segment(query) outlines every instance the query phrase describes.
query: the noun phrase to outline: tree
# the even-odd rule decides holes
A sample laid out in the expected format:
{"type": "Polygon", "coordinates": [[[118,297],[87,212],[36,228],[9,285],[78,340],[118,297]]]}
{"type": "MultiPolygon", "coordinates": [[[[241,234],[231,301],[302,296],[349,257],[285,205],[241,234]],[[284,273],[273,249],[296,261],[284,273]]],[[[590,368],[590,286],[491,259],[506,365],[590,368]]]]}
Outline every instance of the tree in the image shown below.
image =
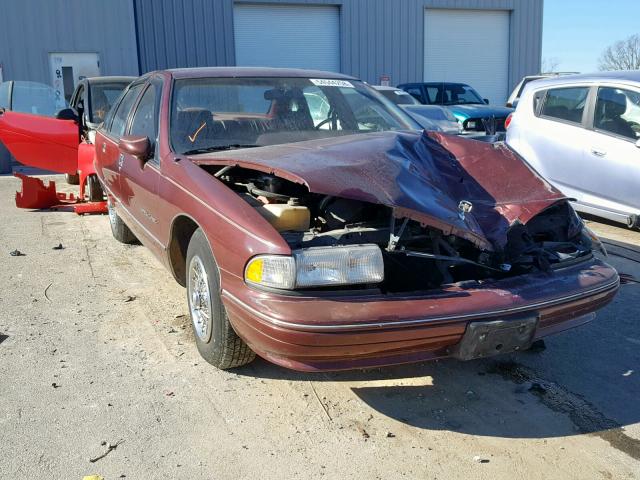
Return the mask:
{"type": "Polygon", "coordinates": [[[640,69],[640,35],[635,34],[624,40],[618,41],[606,48],[599,59],[599,68],[601,71],[614,70],[633,70],[640,69]]]}
{"type": "Polygon", "coordinates": [[[541,73],[551,73],[556,72],[560,64],[558,59],[554,57],[546,57],[542,59],[541,68],[541,73]]]}

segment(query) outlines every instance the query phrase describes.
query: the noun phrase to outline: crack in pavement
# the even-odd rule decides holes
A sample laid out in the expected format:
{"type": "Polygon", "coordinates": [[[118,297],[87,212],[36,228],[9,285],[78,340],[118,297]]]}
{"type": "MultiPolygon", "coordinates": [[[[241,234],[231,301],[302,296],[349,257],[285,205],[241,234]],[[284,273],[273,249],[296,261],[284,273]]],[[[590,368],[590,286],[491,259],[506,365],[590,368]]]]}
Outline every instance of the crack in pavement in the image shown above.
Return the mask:
{"type": "Polygon", "coordinates": [[[494,362],[487,370],[488,373],[497,374],[518,384],[530,384],[529,391],[538,397],[542,404],[554,411],[568,416],[580,433],[598,437],[606,441],[614,448],[636,460],[640,460],[640,440],[628,436],[620,424],[606,417],[592,404],[582,396],[574,393],[556,383],[540,378],[533,370],[514,361],[494,362]]]}

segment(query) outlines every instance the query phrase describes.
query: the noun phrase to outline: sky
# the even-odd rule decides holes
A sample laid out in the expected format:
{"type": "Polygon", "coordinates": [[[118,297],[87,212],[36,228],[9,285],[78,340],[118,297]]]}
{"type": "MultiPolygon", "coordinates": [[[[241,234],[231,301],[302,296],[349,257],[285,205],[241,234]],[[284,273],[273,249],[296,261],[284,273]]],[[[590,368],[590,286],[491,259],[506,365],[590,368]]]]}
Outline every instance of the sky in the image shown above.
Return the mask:
{"type": "Polygon", "coordinates": [[[554,59],[559,63],[555,71],[574,71],[583,73],[597,71],[598,59],[606,47],[633,34],[640,34],[640,0],[544,0],[543,49],[542,56],[544,64],[544,59],[554,59]]]}

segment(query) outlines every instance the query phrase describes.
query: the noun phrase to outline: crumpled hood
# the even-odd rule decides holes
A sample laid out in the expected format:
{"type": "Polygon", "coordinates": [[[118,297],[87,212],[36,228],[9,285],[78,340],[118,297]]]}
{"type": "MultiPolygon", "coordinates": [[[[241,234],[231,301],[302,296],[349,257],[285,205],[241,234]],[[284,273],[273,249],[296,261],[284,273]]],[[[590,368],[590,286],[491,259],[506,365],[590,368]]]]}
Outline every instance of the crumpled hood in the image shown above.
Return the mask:
{"type": "Polygon", "coordinates": [[[219,152],[189,157],[198,165],[236,165],[269,173],[306,185],[311,192],[385,205],[392,208],[397,217],[407,217],[469,240],[484,250],[501,250],[506,243],[507,230],[515,222],[525,223],[541,211],[565,197],[531,169],[511,150],[503,144],[491,144],[433,132],[413,133],[382,132],[347,136],[280,145],[219,152]],[[473,207],[470,213],[463,214],[458,207],[462,201],[472,202],[473,207]]]}
{"type": "Polygon", "coordinates": [[[488,118],[492,116],[500,118],[507,117],[514,109],[506,107],[487,105],[476,104],[472,105],[453,105],[447,106],[450,110],[457,118],[465,120],[471,118],[488,118]]]}

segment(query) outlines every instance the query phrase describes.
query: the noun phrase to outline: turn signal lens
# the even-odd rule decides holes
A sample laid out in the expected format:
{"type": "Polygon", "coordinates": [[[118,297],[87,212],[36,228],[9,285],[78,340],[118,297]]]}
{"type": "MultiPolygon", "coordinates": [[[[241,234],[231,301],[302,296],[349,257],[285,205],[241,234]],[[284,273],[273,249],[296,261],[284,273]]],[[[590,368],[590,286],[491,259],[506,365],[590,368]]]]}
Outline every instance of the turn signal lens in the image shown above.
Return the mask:
{"type": "Polygon", "coordinates": [[[295,267],[294,258],[287,256],[261,255],[250,260],[245,269],[245,280],[247,283],[275,288],[288,289],[293,289],[295,285],[295,267]]]}

